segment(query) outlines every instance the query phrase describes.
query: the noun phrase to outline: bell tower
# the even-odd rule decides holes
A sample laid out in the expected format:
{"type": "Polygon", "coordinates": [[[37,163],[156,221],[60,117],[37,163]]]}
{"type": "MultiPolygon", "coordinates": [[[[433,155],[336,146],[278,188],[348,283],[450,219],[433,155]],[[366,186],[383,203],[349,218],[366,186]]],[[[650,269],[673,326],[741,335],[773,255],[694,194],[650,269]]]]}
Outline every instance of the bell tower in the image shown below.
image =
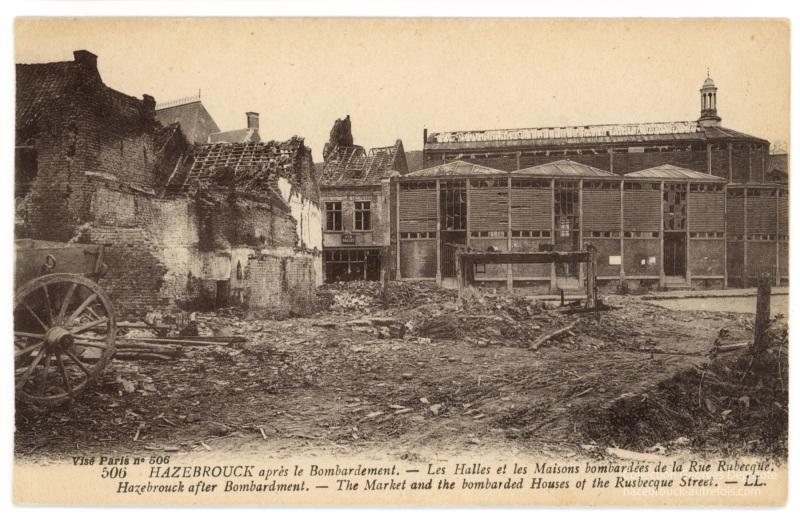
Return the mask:
{"type": "Polygon", "coordinates": [[[722,119],[717,115],[716,98],[717,89],[709,74],[700,90],[701,96],[701,116],[697,123],[702,126],[718,126],[722,119]]]}

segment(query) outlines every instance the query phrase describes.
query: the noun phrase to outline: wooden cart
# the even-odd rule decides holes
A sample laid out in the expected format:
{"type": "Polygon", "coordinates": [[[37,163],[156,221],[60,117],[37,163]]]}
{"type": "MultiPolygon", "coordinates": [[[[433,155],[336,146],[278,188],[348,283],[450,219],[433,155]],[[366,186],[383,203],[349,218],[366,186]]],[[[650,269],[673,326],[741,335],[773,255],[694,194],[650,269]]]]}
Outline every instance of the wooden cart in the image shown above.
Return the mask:
{"type": "Polygon", "coordinates": [[[105,273],[102,246],[23,239],[15,241],[15,291],[13,307],[15,380],[16,399],[43,406],[59,404],[78,395],[97,379],[113,357],[115,349],[116,321],[110,299],[97,282],[105,273]]]}

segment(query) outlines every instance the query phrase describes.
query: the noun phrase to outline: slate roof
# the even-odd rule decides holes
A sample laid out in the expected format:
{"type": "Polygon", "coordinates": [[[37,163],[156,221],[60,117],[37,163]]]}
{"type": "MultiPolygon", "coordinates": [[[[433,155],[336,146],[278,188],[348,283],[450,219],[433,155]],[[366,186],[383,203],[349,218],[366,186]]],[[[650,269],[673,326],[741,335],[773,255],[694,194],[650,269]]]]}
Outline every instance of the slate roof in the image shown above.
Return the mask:
{"type": "Polygon", "coordinates": [[[212,133],[209,137],[209,143],[234,143],[255,142],[259,142],[261,141],[258,129],[252,128],[247,128],[236,130],[212,133]]]}
{"type": "Polygon", "coordinates": [[[521,174],[538,175],[550,177],[560,177],[564,176],[571,177],[610,177],[619,178],[619,175],[594,167],[589,166],[570,160],[558,160],[558,161],[531,167],[521,170],[513,171],[513,174],[521,174]]]}
{"type": "Polygon", "coordinates": [[[460,160],[401,175],[395,177],[400,179],[419,178],[436,178],[452,176],[489,175],[504,174],[508,174],[504,171],[471,163],[460,160]]]}
{"type": "Polygon", "coordinates": [[[363,147],[357,146],[344,147],[340,145],[331,151],[326,159],[320,181],[320,186],[327,187],[359,186],[380,184],[380,180],[387,177],[393,171],[403,174],[408,172],[402,141],[398,139],[394,146],[375,148],[371,149],[368,154],[363,147]]]}
{"type": "Polygon", "coordinates": [[[734,130],[716,126],[700,126],[697,121],[679,121],[675,122],[641,123],[635,124],[615,124],[557,127],[549,127],[472,131],[463,131],[430,133],[424,145],[424,150],[474,150],[495,147],[590,145],[634,144],[663,141],[700,140],[731,138],[766,141],[734,130]]]}
{"type": "Polygon", "coordinates": [[[695,180],[702,181],[725,182],[724,178],[676,166],[666,164],[660,166],[629,173],[622,175],[626,179],[651,179],[674,180],[695,180]]]}
{"type": "Polygon", "coordinates": [[[173,105],[169,105],[171,101],[156,107],[156,118],[162,125],[167,126],[176,122],[181,124],[181,128],[188,140],[192,143],[207,143],[209,135],[220,132],[219,128],[209,113],[198,99],[191,99],[192,101],[188,103],[173,105]]]}

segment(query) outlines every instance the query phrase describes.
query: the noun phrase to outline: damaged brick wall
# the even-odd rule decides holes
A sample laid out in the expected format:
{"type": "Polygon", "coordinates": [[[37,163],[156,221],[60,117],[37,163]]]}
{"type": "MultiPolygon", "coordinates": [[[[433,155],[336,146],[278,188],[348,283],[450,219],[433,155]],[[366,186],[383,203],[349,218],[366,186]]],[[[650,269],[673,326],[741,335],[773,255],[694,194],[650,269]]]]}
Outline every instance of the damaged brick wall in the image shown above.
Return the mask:
{"type": "Polygon", "coordinates": [[[105,173],[122,183],[151,188],[154,181],[154,154],[155,100],[146,94],[141,100],[120,93],[104,85],[97,69],[96,56],[84,51],[75,51],[75,61],[46,64],[17,65],[17,102],[16,143],[34,149],[37,157],[36,171],[24,199],[17,202],[22,212],[17,235],[47,240],[64,241],[71,239],[75,227],[89,220],[92,184],[86,177],[87,172],[105,173]]]}
{"type": "Polygon", "coordinates": [[[259,315],[276,315],[281,316],[289,314],[304,315],[314,311],[317,305],[315,294],[316,290],[314,261],[313,256],[307,255],[291,257],[282,257],[270,255],[256,255],[249,260],[248,269],[245,274],[245,279],[249,281],[245,297],[245,301],[249,308],[259,315]]]}
{"type": "Polygon", "coordinates": [[[283,309],[303,314],[314,308],[317,255],[296,252],[294,248],[296,230],[292,216],[261,202],[223,197],[213,201],[213,212],[202,213],[197,202],[186,199],[162,199],[97,181],[90,207],[94,220],[81,225],[75,238],[82,242],[102,244],[106,246],[108,272],[103,281],[121,315],[140,316],[151,309],[179,307],[190,310],[208,310],[226,303],[240,303],[253,309],[275,311],[283,309]],[[242,298],[218,295],[218,282],[230,281],[229,285],[220,285],[219,289],[240,288],[236,285],[237,263],[243,264],[242,272],[250,275],[241,282],[242,298]],[[207,231],[199,226],[203,215],[211,217],[207,231]],[[226,270],[220,272],[220,258],[226,258],[226,270]],[[202,241],[204,232],[212,237],[210,241],[202,241]],[[285,260],[282,265],[273,260],[285,260]]]}

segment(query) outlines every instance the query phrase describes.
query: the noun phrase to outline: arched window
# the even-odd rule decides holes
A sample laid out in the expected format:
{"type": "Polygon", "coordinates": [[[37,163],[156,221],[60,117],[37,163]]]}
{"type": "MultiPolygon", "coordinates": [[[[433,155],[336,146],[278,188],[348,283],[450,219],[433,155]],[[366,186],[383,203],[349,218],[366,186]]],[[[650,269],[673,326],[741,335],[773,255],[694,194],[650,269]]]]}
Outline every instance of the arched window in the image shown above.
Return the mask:
{"type": "Polygon", "coordinates": [[[243,271],[242,266],[240,260],[238,263],[237,261],[236,274],[236,279],[238,280],[242,280],[243,278],[243,271]]]}

